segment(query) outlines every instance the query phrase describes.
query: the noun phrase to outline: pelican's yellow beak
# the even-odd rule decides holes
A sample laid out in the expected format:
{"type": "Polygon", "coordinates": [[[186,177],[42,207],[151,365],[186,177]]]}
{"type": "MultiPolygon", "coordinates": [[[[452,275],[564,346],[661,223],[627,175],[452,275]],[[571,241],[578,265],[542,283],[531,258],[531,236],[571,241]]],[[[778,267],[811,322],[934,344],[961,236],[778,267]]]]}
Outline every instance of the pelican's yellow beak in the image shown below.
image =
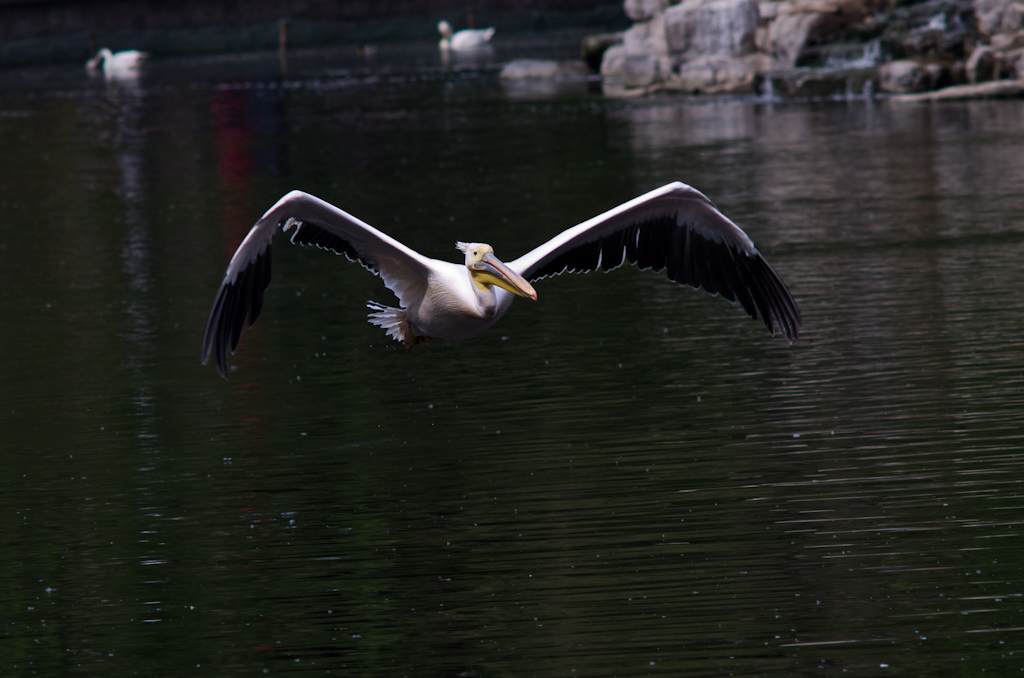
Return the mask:
{"type": "Polygon", "coordinates": [[[536,292],[530,283],[520,275],[509,268],[489,251],[483,255],[479,261],[472,264],[471,269],[474,280],[478,285],[496,285],[519,296],[537,300],[536,292]]]}

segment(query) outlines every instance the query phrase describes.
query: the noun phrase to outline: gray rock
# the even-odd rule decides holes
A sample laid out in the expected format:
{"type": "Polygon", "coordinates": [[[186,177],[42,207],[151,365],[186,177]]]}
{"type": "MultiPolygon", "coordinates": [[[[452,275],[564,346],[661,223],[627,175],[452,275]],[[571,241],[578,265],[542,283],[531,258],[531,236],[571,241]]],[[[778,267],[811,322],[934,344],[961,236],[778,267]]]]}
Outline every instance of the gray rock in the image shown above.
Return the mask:
{"type": "Polygon", "coordinates": [[[608,48],[603,54],[599,73],[604,80],[621,80],[621,77],[625,61],[625,49],[623,45],[615,45],[608,48]]]}
{"type": "Polygon", "coordinates": [[[773,69],[788,69],[802,64],[800,59],[808,48],[819,44],[842,39],[847,28],[861,22],[873,12],[868,0],[795,0],[791,2],[777,2],[772,9],[772,18],[763,37],[758,40],[759,47],[771,56],[773,69]]]}
{"type": "Polygon", "coordinates": [[[1020,80],[1024,80],[1024,48],[1015,51],[1009,55],[1012,68],[1012,72],[1009,76],[1020,80]]]}
{"type": "Polygon", "coordinates": [[[665,13],[665,30],[667,46],[673,67],[673,75],[668,81],[669,86],[687,91],[718,92],[753,92],[755,77],[766,68],[767,60],[756,52],[755,38],[760,18],[757,0],[684,0],[681,4],[670,7],[665,13]]]}
{"type": "Polygon", "coordinates": [[[877,80],[878,74],[875,68],[859,69],[806,69],[800,68],[787,71],[774,71],[766,74],[765,81],[770,84],[770,88],[765,90],[778,96],[795,97],[857,99],[860,98],[873,98],[874,92],[878,89],[877,80]]]}
{"type": "Polygon", "coordinates": [[[968,82],[978,84],[991,80],[1024,79],[1024,0],[930,0],[887,3],[881,12],[878,0],[678,0],[624,0],[627,14],[637,22],[623,34],[623,45],[606,49],[600,66],[604,84],[613,83],[626,94],[668,89],[701,92],[747,92],[766,82],[767,90],[792,95],[858,97],[877,89],[898,94],[940,89],[968,82]]]}
{"type": "Polygon", "coordinates": [[[981,46],[975,49],[966,63],[966,74],[968,83],[972,84],[999,79],[999,60],[997,52],[993,48],[986,46],[981,46]]]}
{"type": "Polygon", "coordinates": [[[670,7],[665,13],[665,31],[669,51],[681,60],[699,57],[738,57],[753,53],[755,49],[755,36],[760,18],[757,0],[684,0],[680,4],[670,7]]]}
{"type": "Polygon", "coordinates": [[[602,74],[618,79],[625,88],[644,88],[661,83],[671,75],[671,64],[665,39],[665,19],[663,11],[647,21],[639,22],[623,33],[622,54],[612,53],[611,57],[607,54],[616,48],[608,49],[602,62],[602,74]]]}
{"type": "Polygon", "coordinates": [[[773,69],[789,69],[794,68],[806,45],[815,24],[819,19],[816,13],[788,13],[777,15],[768,27],[765,47],[771,59],[773,69]]]}
{"type": "Polygon", "coordinates": [[[932,88],[932,81],[933,75],[926,66],[913,60],[903,59],[884,64],[878,69],[880,89],[885,92],[900,93],[910,93],[927,91],[932,88]]]}
{"type": "Polygon", "coordinates": [[[645,88],[650,87],[663,81],[663,74],[660,68],[658,59],[651,55],[640,53],[627,54],[622,65],[621,79],[623,86],[627,88],[645,88]]]}
{"type": "MultiPolygon", "coordinates": [[[[1004,27],[1004,16],[1011,5],[1016,4],[1014,0],[974,0],[974,5],[977,27],[982,36],[989,39],[996,34],[1016,30],[1008,26],[1004,27]]],[[[1012,23],[1014,17],[1010,16],[1008,23],[1012,23]]]]}
{"type": "Polygon", "coordinates": [[[656,16],[663,13],[668,4],[668,0],[625,0],[624,5],[624,10],[626,14],[632,21],[637,22],[649,21],[656,16]]]}
{"type": "Polygon", "coordinates": [[[1024,30],[1014,32],[1000,33],[991,37],[990,43],[993,48],[1002,51],[1011,51],[1024,46],[1024,30]]]}
{"type": "Polygon", "coordinates": [[[982,83],[954,86],[928,92],[895,96],[891,100],[905,102],[1004,98],[1024,98],[1024,81],[1018,80],[1000,80],[982,83]]]}
{"type": "Polygon", "coordinates": [[[758,75],[766,70],[767,58],[756,53],[740,57],[727,57],[715,56],[698,58],[685,62],[680,65],[674,86],[679,89],[692,92],[717,93],[723,92],[738,93],[755,93],[758,75]]]}

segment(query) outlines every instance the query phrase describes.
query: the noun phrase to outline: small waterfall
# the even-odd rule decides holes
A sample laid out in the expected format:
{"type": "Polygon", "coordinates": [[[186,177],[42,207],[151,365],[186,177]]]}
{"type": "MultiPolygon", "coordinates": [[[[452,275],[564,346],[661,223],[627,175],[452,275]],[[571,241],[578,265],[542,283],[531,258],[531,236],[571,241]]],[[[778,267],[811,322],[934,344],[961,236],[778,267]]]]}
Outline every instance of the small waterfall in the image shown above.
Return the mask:
{"type": "Polygon", "coordinates": [[[881,61],[881,42],[877,38],[856,46],[845,46],[845,49],[838,49],[830,53],[825,63],[825,68],[832,70],[861,69],[874,67],[881,61]]]}
{"type": "Polygon", "coordinates": [[[869,79],[864,82],[862,89],[863,98],[867,101],[873,101],[874,97],[874,80],[869,79]]]}

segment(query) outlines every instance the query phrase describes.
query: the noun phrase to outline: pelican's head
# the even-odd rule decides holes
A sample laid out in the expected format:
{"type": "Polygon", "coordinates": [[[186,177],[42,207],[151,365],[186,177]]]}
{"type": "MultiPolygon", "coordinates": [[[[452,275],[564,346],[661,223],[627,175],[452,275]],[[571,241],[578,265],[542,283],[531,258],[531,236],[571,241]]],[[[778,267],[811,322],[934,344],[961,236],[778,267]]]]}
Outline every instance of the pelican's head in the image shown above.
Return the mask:
{"type": "Polygon", "coordinates": [[[452,34],[452,29],[450,25],[447,21],[442,20],[438,24],[437,28],[441,35],[445,39],[449,39],[452,34]]]}
{"type": "Polygon", "coordinates": [[[494,255],[493,248],[489,245],[481,243],[467,243],[459,242],[456,247],[466,254],[466,266],[475,285],[482,290],[489,286],[496,285],[519,296],[530,298],[536,301],[537,297],[536,291],[528,281],[505,265],[494,255]]]}

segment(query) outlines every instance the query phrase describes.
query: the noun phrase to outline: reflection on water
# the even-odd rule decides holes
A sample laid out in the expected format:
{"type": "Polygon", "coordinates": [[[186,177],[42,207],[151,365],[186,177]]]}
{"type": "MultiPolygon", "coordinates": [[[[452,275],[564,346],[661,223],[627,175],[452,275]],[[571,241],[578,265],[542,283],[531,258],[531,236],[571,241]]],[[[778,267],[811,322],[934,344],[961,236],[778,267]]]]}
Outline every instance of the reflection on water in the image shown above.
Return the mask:
{"type": "Polygon", "coordinates": [[[1024,240],[1024,106],[1014,101],[905,106],[882,100],[798,104],[665,98],[607,102],[588,90],[528,94],[504,91],[491,64],[446,68],[432,45],[365,54],[291,55],[286,80],[272,56],[172,65],[155,62],[137,87],[8,84],[0,94],[0,201],[6,217],[0,229],[4,470],[2,543],[4,671],[13,675],[243,673],[546,675],[1004,674],[1021,666],[1024,364],[1020,257],[1024,240]],[[227,383],[197,363],[201,327],[229,255],[258,215],[292,187],[319,194],[431,256],[452,256],[456,239],[486,239],[510,259],[570,225],[674,178],[696,185],[745,227],[793,289],[805,314],[805,334],[792,346],[768,336],[735,307],[637,271],[544,280],[536,303],[518,302],[498,326],[476,340],[401,350],[365,321],[365,300],[392,303],[390,292],[358,267],[323,252],[280,247],[264,314],[243,340],[227,383]]]}

